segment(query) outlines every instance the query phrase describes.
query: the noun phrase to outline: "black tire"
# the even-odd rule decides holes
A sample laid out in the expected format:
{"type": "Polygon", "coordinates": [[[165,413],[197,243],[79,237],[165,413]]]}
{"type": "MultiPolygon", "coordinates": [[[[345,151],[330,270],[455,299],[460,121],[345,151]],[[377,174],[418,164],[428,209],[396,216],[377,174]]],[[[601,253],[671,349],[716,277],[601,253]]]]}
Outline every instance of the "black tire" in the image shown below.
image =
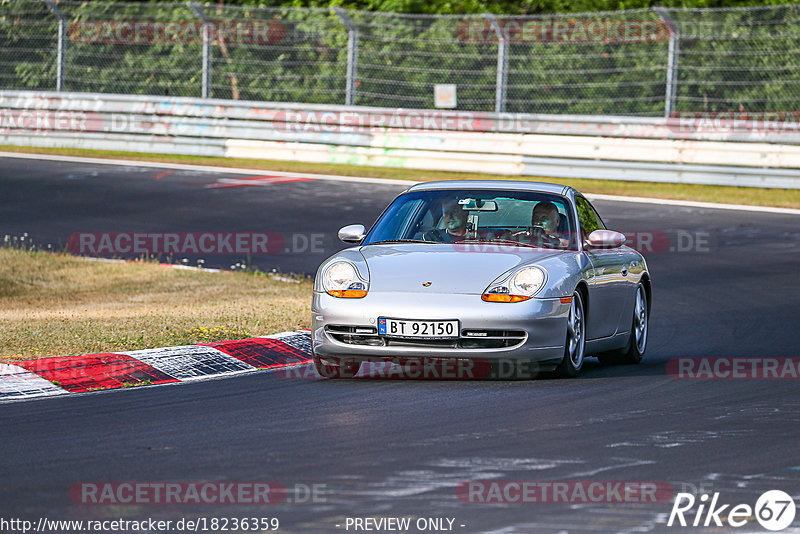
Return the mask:
{"type": "Polygon", "coordinates": [[[602,354],[598,356],[599,361],[604,365],[627,364],[637,364],[641,362],[644,356],[647,344],[647,338],[649,330],[649,307],[647,299],[647,294],[643,286],[640,283],[637,287],[631,329],[631,333],[626,347],[620,350],[602,354]]]}
{"type": "Polygon", "coordinates": [[[323,378],[337,379],[348,378],[353,378],[359,372],[361,365],[361,361],[345,359],[341,360],[326,357],[324,361],[314,355],[314,364],[317,371],[323,378]]]}
{"type": "Polygon", "coordinates": [[[576,290],[573,294],[571,306],[568,321],[563,360],[558,366],[555,371],[556,376],[568,378],[576,377],[580,374],[585,358],[585,308],[582,295],[580,291],[576,290]]]}

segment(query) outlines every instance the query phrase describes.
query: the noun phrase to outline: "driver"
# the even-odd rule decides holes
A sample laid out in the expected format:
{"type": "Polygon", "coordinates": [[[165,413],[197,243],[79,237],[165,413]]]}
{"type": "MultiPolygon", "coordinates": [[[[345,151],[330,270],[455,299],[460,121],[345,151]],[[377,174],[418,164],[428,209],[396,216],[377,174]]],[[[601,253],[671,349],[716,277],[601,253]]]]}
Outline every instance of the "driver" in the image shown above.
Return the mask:
{"type": "Polygon", "coordinates": [[[467,222],[468,212],[464,210],[462,205],[458,204],[457,200],[453,199],[449,199],[442,202],[442,218],[444,225],[444,229],[435,228],[427,232],[422,237],[427,241],[441,242],[450,243],[464,240],[467,232],[467,222]]]}
{"type": "Polygon", "coordinates": [[[569,241],[560,236],[558,229],[560,220],[560,215],[555,204],[549,201],[542,201],[535,206],[532,213],[531,223],[532,227],[531,231],[523,231],[512,235],[518,241],[529,243],[539,247],[556,248],[567,248],[569,241]]]}

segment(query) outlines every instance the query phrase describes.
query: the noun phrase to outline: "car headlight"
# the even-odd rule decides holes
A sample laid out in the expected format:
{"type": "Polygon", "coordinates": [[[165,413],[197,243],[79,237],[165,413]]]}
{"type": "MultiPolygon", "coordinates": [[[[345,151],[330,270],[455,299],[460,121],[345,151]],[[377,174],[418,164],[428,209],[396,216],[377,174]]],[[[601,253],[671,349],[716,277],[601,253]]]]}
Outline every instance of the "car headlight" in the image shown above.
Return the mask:
{"type": "Polygon", "coordinates": [[[352,263],[345,261],[339,261],[333,263],[327,267],[323,275],[323,287],[328,294],[335,297],[346,298],[363,298],[367,293],[368,288],[366,282],[359,277],[356,267],[352,263]]]}
{"type": "Polygon", "coordinates": [[[520,269],[511,275],[494,282],[486,289],[482,295],[482,300],[489,302],[518,302],[530,299],[540,291],[545,284],[547,278],[544,270],[538,267],[531,266],[520,269]]]}

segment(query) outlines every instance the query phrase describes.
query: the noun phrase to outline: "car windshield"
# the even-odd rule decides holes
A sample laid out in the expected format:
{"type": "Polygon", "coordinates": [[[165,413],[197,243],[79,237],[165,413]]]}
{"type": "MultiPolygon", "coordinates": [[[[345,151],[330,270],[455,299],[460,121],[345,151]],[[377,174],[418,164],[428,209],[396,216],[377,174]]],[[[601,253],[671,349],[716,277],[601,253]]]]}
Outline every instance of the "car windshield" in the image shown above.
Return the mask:
{"type": "Polygon", "coordinates": [[[491,242],[500,245],[576,250],[577,246],[575,226],[567,198],[557,195],[526,191],[459,190],[436,190],[432,191],[415,191],[399,196],[384,212],[364,240],[363,245],[391,242],[451,243],[456,242],[491,242]]]}

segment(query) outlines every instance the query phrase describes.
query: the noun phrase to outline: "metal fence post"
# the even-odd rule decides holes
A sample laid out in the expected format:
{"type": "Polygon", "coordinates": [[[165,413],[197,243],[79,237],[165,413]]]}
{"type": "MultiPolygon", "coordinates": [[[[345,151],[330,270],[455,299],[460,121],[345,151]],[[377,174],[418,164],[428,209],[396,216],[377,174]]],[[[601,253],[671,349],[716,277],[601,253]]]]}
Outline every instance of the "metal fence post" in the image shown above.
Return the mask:
{"type": "Polygon", "coordinates": [[[188,6],[203,23],[203,39],[201,95],[203,99],[211,98],[212,92],[212,59],[213,27],[200,6],[194,2],[188,2],[188,6]]]}
{"type": "Polygon", "coordinates": [[[333,7],[334,12],[345,25],[348,31],[347,71],[346,72],[346,96],[345,105],[351,106],[355,105],[356,97],[357,60],[358,50],[358,27],[342,8],[338,7],[333,7]]]}
{"type": "Polygon", "coordinates": [[[498,49],[495,104],[495,112],[500,113],[505,111],[507,88],[508,64],[508,41],[504,35],[501,27],[494,15],[486,12],[483,16],[487,18],[493,30],[498,38],[498,49]]]}
{"type": "Polygon", "coordinates": [[[43,0],[50,10],[58,20],[57,60],[56,86],[56,90],[60,92],[65,90],[64,84],[66,64],[66,20],[62,13],[53,0],[43,0]]]}
{"type": "Polygon", "coordinates": [[[665,97],[665,118],[669,118],[671,114],[675,111],[678,67],[680,32],[675,22],[664,7],[656,6],[653,8],[659,16],[670,28],[670,37],[668,45],[668,54],[667,75],[665,97]]]}

